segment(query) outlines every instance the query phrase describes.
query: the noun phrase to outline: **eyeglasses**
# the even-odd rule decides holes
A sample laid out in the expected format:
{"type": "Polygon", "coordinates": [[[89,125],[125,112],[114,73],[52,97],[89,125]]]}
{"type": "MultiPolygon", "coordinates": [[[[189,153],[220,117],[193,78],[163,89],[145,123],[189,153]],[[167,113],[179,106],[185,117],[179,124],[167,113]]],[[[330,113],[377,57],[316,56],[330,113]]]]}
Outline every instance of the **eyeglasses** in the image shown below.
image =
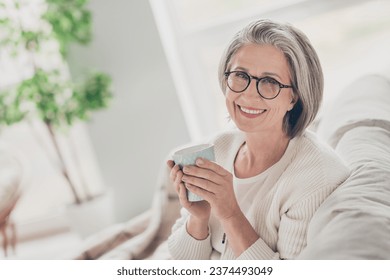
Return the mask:
{"type": "Polygon", "coordinates": [[[267,76],[260,78],[252,76],[245,72],[241,71],[231,71],[224,73],[227,81],[227,85],[233,92],[240,93],[244,91],[248,88],[250,84],[252,79],[256,80],[256,86],[258,94],[263,98],[268,100],[276,98],[279,94],[282,88],[294,88],[290,85],[286,85],[282,84],[273,78],[267,76]]]}

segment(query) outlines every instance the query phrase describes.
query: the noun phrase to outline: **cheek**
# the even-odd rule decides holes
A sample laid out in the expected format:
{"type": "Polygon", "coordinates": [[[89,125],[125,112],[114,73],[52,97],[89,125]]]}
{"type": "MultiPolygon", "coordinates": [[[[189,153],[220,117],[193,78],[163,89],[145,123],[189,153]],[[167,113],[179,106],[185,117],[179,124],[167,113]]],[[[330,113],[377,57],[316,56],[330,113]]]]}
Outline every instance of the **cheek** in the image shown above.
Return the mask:
{"type": "Polygon", "coordinates": [[[233,94],[232,92],[227,91],[225,94],[225,101],[226,107],[231,117],[233,116],[235,108],[235,101],[237,98],[237,94],[233,94]]]}
{"type": "Polygon", "coordinates": [[[237,98],[237,94],[235,94],[230,91],[226,91],[225,96],[226,105],[229,107],[229,106],[233,106],[234,108],[234,103],[237,98]]]}
{"type": "Polygon", "coordinates": [[[289,103],[291,102],[287,102],[284,100],[279,100],[276,102],[268,102],[267,104],[269,107],[269,112],[268,117],[270,118],[270,122],[272,120],[277,122],[281,122],[286,114],[289,108],[289,103]]]}
{"type": "Polygon", "coordinates": [[[226,107],[228,111],[231,115],[232,111],[232,110],[234,106],[234,105],[233,101],[227,96],[229,95],[225,95],[225,101],[226,107]]]}
{"type": "Polygon", "coordinates": [[[274,104],[270,104],[269,102],[270,109],[271,108],[279,113],[284,115],[290,108],[290,99],[285,97],[278,100],[274,100],[277,102],[271,102],[274,104]]]}

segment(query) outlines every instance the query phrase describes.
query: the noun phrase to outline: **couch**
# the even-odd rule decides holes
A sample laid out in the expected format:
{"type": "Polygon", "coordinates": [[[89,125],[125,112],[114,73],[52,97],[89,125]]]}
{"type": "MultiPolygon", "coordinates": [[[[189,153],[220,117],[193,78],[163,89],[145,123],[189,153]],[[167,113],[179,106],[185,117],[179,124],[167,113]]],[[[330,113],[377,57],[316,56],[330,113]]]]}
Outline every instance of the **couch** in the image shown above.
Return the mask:
{"type": "MultiPolygon", "coordinates": [[[[321,139],[333,147],[351,169],[351,176],[325,200],[313,217],[308,229],[308,243],[298,259],[390,259],[390,83],[386,78],[376,75],[368,75],[359,79],[343,90],[334,102],[324,108],[316,130],[321,139]]],[[[81,249],[76,255],[74,259],[170,259],[165,241],[170,233],[171,227],[179,215],[180,205],[168,177],[168,170],[163,162],[152,206],[149,210],[130,221],[112,226],[88,238],[81,249]]]]}
{"type": "Polygon", "coordinates": [[[383,77],[374,75],[364,77],[356,81],[345,89],[340,96],[329,108],[325,108],[325,113],[318,127],[318,135],[333,147],[349,166],[352,172],[351,176],[327,198],[316,212],[309,226],[307,246],[300,256],[301,259],[390,259],[390,82],[383,77]]]}

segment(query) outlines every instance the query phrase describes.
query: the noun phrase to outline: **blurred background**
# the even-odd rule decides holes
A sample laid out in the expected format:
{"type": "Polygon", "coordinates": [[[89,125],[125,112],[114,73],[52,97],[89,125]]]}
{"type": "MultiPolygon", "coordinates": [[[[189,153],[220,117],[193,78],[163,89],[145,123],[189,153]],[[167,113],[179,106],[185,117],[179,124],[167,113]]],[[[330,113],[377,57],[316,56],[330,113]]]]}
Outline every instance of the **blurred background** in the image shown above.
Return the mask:
{"type": "Polygon", "coordinates": [[[223,95],[218,86],[217,69],[220,56],[233,35],[250,21],[261,18],[268,18],[291,23],[306,33],[317,51],[323,66],[325,78],[324,106],[335,99],[344,86],[366,73],[381,73],[390,77],[390,0],[384,0],[148,0],[71,0],[0,0],[0,157],[0,233],[0,242],[12,246],[13,236],[16,236],[16,250],[7,249],[7,256],[0,251],[0,257],[30,259],[66,258],[67,254],[81,246],[84,238],[112,224],[127,221],[150,208],[159,173],[169,153],[178,146],[190,142],[202,141],[228,124],[223,95]]]}

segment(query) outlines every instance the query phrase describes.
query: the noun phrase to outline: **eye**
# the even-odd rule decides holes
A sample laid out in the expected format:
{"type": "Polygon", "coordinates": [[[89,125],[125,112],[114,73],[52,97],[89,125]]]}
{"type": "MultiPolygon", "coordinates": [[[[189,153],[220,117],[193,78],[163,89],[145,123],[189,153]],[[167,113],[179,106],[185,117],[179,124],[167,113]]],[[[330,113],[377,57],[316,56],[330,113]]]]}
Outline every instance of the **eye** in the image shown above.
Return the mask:
{"type": "Polygon", "coordinates": [[[272,85],[279,85],[279,83],[274,79],[270,77],[265,77],[260,81],[265,85],[267,84],[272,85]]]}
{"type": "Polygon", "coordinates": [[[249,77],[245,72],[237,71],[239,72],[234,72],[234,77],[237,78],[245,80],[248,80],[249,78],[249,77]]]}

